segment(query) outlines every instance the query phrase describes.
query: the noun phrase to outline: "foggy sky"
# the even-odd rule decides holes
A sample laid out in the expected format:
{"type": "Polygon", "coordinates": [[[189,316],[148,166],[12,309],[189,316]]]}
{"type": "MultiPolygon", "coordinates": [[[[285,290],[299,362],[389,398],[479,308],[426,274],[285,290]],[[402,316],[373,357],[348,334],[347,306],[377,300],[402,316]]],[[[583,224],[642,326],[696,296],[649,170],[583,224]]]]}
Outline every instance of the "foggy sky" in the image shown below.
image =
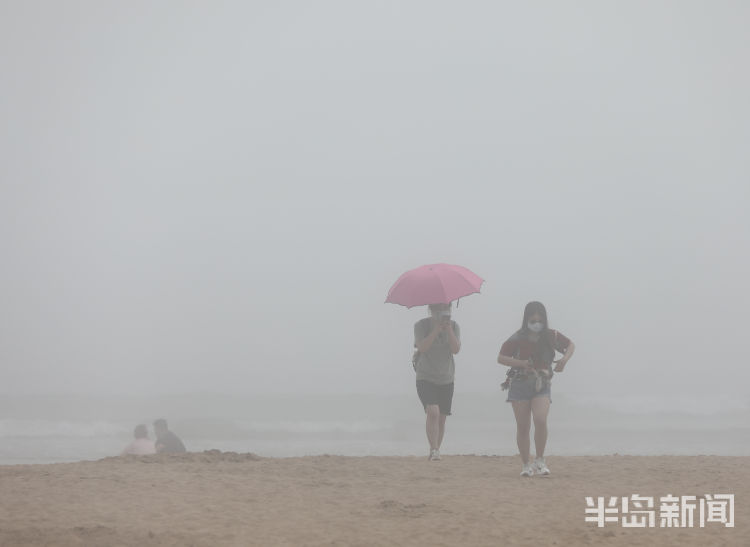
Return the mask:
{"type": "Polygon", "coordinates": [[[612,395],[680,396],[699,404],[720,399],[746,405],[750,374],[745,355],[750,271],[750,74],[750,6],[743,2],[35,2],[0,2],[0,393],[320,393],[405,393],[415,390],[411,359],[414,322],[426,313],[383,303],[389,287],[405,270],[436,261],[465,265],[487,280],[480,294],[462,299],[453,317],[461,326],[463,348],[457,357],[456,392],[497,391],[505,371],[495,360],[501,343],[519,327],[525,302],[539,299],[547,305],[551,325],[573,339],[578,349],[555,387],[573,398],[612,395]]]}

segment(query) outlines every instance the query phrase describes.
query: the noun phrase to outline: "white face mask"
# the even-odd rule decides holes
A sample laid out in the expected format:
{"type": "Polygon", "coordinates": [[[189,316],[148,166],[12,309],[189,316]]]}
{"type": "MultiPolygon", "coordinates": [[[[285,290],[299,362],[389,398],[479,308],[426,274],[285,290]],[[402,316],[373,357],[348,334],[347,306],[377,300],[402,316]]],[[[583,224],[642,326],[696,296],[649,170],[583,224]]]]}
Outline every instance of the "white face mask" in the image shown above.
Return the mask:
{"type": "Polygon", "coordinates": [[[529,330],[535,333],[541,333],[544,328],[544,323],[542,322],[529,322],[527,325],[529,330]]]}

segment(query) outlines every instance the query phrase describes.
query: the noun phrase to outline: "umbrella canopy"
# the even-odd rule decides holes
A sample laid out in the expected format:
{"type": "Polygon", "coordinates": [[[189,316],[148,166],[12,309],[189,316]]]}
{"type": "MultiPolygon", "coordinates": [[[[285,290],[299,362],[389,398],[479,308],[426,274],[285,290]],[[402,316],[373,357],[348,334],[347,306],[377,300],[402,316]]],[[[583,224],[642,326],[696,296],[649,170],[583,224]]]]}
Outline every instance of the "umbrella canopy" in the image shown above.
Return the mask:
{"type": "Polygon", "coordinates": [[[389,291],[385,302],[403,305],[409,308],[421,305],[448,303],[461,297],[480,292],[479,291],[484,280],[463,266],[440,263],[422,266],[406,272],[396,281],[389,291]]]}

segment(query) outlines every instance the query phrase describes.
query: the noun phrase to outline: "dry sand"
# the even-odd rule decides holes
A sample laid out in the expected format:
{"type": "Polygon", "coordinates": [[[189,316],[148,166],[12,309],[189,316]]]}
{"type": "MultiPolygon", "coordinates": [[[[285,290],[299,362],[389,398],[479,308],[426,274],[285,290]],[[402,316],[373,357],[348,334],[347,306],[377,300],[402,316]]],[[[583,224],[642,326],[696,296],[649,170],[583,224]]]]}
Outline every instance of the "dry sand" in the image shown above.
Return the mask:
{"type": "Polygon", "coordinates": [[[521,479],[518,457],[446,456],[438,463],[415,457],[354,457],[323,456],[281,459],[262,458],[249,454],[208,452],[173,456],[164,455],[105,459],[94,462],[0,467],[0,546],[45,545],[128,546],[320,545],[333,546],[375,545],[620,546],[646,545],[715,546],[750,547],[750,457],[660,456],[547,457],[553,475],[521,479]],[[708,522],[705,528],[659,528],[632,529],[608,522],[603,528],[585,521],[585,496],[653,496],[723,494],[735,494],[735,528],[708,522]]]}

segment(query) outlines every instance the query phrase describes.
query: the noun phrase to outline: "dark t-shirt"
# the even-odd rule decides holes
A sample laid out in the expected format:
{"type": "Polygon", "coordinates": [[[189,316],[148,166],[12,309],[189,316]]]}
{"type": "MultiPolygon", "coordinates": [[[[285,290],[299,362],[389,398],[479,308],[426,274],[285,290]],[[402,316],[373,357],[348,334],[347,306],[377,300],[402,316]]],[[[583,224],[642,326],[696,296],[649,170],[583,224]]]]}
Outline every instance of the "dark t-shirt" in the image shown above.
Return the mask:
{"type": "Polygon", "coordinates": [[[171,431],[168,431],[161,436],[157,438],[156,445],[158,451],[168,453],[182,453],[187,451],[182,441],[171,431]]]}
{"type": "Polygon", "coordinates": [[[549,344],[541,344],[541,338],[536,341],[530,340],[527,332],[523,330],[519,330],[503,343],[499,354],[515,358],[521,360],[533,359],[536,368],[545,368],[550,366],[555,356],[555,350],[564,354],[570,343],[569,339],[561,333],[555,330],[550,329],[542,334],[548,337],[549,344]]]}

